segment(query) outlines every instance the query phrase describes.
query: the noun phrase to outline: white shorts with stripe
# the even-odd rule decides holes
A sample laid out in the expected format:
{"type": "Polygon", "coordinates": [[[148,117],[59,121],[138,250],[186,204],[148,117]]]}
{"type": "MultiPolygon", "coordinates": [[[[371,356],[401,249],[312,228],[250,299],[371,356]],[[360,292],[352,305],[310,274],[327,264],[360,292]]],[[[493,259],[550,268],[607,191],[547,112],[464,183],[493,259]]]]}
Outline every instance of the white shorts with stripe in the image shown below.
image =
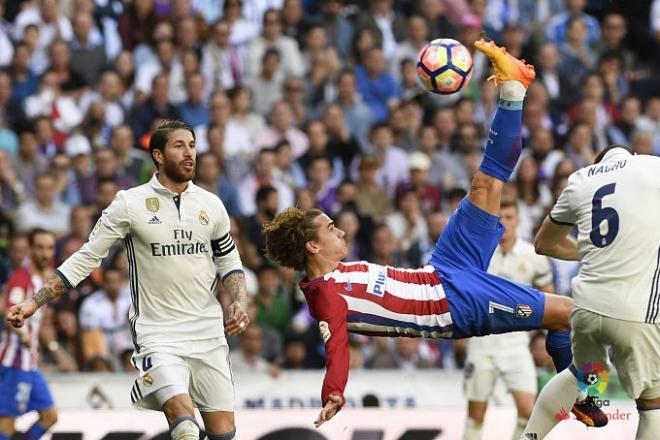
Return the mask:
{"type": "Polygon", "coordinates": [[[196,407],[202,412],[226,411],[233,412],[235,407],[234,385],[228,358],[228,346],[221,345],[207,352],[183,355],[151,350],[134,355],[132,361],[134,365],[140,372],[140,377],[136,379],[131,389],[130,396],[132,404],[136,407],[161,411],[164,403],[173,396],[181,394],[188,394],[196,407]]]}

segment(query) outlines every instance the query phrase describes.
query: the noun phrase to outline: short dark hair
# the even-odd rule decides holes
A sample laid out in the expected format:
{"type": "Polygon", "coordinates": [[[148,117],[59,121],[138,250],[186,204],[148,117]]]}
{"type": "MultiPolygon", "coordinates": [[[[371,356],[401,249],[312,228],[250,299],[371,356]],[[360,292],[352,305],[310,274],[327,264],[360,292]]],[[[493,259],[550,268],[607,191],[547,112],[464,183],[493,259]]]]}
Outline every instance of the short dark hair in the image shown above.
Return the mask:
{"type": "Polygon", "coordinates": [[[33,246],[36,238],[36,236],[44,234],[49,235],[55,238],[55,234],[51,231],[41,228],[33,228],[28,234],[28,241],[30,246],[33,246]]]}
{"type": "Polygon", "coordinates": [[[601,162],[606,154],[613,149],[617,148],[621,148],[625,150],[630,154],[632,155],[634,154],[633,150],[629,147],[625,145],[619,144],[615,144],[609,146],[605,148],[597,154],[596,158],[594,160],[594,164],[597,164],[601,162]]]}
{"type": "Polygon", "coordinates": [[[261,186],[257,191],[255,196],[255,200],[258,205],[259,203],[267,200],[271,193],[276,193],[277,191],[274,187],[270,186],[261,186]]]}
{"type": "Polygon", "coordinates": [[[155,130],[153,130],[149,143],[149,149],[152,160],[157,168],[158,166],[153,154],[154,150],[159,150],[163,153],[171,132],[178,130],[188,130],[192,135],[194,141],[195,137],[194,130],[189,125],[182,121],[178,120],[166,120],[159,124],[155,130]]]}

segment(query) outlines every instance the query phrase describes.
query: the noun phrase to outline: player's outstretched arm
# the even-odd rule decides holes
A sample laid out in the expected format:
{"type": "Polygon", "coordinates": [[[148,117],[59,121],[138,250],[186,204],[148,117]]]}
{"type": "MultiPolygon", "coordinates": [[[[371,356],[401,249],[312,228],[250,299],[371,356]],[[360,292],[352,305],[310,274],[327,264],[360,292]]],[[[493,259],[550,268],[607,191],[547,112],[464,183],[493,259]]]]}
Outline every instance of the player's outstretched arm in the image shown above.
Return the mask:
{"type": "Polygon", "coordinates": [[[228,319],[225,330],[228,335],[233,335],[241,333],[246,329],[249,323],[249,318],[247,314],[247,293],[244,273],[240,269],[229,274],[224,278],[223,283],[225,289],[231,296],[232,302],[228,309],[228,319]]]}
{"type": "Polygon", "coordinates": [[[535,248],[537,253],[543,255],[563,260],[579,261],[579,256],[577,242],[568,235],[573,227],[572,225],[554,223],[548,215],[544,221],[535,239],[535,248]]]}
{"type": "Polygon", "coordinates": [[[25,321],[36,312],[38,308],[68,291],[68,288],[62,279],[57,275],[53,275],[40,290],[35,294],[33,298],[27,299],[20,303],[10,308],[7,314],[7,320],[13,327],[18,328],[22,327],[25,321]]]}

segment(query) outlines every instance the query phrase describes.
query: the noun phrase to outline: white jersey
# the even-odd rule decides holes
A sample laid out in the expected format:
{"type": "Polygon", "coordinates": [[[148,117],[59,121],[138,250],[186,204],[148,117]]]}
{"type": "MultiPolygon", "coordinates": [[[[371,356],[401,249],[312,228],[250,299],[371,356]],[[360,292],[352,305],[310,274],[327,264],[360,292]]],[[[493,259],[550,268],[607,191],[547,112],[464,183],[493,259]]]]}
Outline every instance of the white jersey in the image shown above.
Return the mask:
{"type": "MultiPolygon", "coordinates": [[[[522,239],[518,238],[510,251],[505,254],[499,245],[493,255],[488,269],[489,273],[523,284],[537,286],[545,286],[551,284],[553,280],[551,265],[548,258],[537,254],[532,244],[522,239]]],[[[529,332],[521,331],[471,338],[469,344],[470,350],[488,351],[493,352],[509,347],[522,345],[526,347],[529,342],[529,332]]]]}
{"type": "Polygon", "coordinates": [[[608,152],[599,164],[588,166],[573,173],[550,215],[551,220],[557,223],[576,224],[578,231],[578,248],[581,264],[578,276],[572,282],[573,296],[576,306],[613,318],[638,322],[660,323],[660,223],[660,157],[644,155],[631,155],[623,149],[616,148],[608,152]]]}
{"type": "Polygon", "coordinates": [[[223,326],[222,309],[215,295],[216,275],[219,271],[223,278],[233,272],[242,270],[240,258],[230,235],[229,217],[221,201],[215,196],[190,182],[186,190],[179,195],[164,187],[155,175],[149,183],[124,191],[119,191],[113,201],[103,213],[90,235],[88,242],[58,268],[58,273],[69,287],[77,285],[106,257],[111,246],[119,239],[124,239],[130,268],[130,284],[132,300],[129,313],[130,329],[137,353],[157,347],[174,352],[195,350],[196,347],[226,344],[223,326]]]}

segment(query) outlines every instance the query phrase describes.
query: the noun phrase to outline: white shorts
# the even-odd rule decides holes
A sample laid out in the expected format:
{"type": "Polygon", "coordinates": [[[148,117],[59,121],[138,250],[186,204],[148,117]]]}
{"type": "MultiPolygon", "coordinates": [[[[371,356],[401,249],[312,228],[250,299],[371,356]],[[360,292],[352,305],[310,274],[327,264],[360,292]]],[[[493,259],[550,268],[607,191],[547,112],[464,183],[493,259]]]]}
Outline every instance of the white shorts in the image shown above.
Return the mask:
{"type": "Polygon", "coordinates": [[[660,324],[652,324],[620,320],[575,307],[571,314],[573,365],[579,370],[588,363],[597,363],[607,367],[608,363],[607,347],[611,347],[613,357],[612,361],[616,368],[622,387],[632,399],[652,399],[660,397],[660,362],[658,362],[658,353],[660,353],[660,324]]]}
{"type": "Polygon", "coordinates": [[[133,355],[133,363],[140,371],[140,377],[135,381],[131,390],[131,400],[134,406],[142,408],[160,411],[165,401],[178,394],[188,394],[197,408],[202,412],[228,411],[233,413],[235,406],[234,386],[228,358],[228,346],[222,345],[207,352],[184,355],[153,351],[133,355]]]}
{"type": "Polygon", "coordinates": [[[519,344],[496,351],[473,349],[468,346],[467,358],[464,369],[464,391],[468,401],[481,402],[487,402],[492,395],[496,385],[498,377],[501,377],[509,391],[527,392],[536,395],[537,391],[537,381],[536,372],[531,352],[526,344],[519,344]]]}

